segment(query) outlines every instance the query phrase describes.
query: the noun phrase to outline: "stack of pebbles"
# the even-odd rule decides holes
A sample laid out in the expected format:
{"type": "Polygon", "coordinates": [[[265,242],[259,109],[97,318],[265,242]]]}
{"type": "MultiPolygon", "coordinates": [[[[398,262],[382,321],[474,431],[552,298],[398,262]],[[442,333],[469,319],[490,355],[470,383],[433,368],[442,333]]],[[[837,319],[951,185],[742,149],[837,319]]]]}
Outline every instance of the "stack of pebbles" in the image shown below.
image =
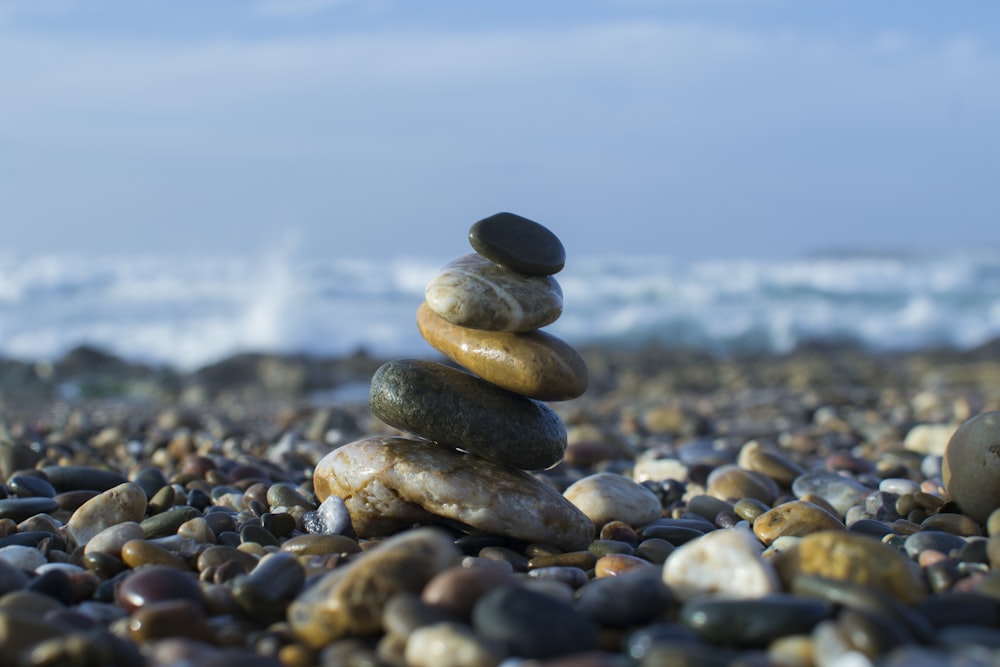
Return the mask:
{"type": "MultiPolygon", "coordinates": [[[[371,382],[370,407],[376,417],[411,436],[375,436],[349,443],[326,455],[316,466],[313,486],[320,502],[335,497],[343,501],[358,537],[391,536],[423,523],[453,525],[467,532],[553,546],[568,551],[585,549],[594,538],[594,522],[560,493],[528,472],[548,468],[561,461],[567,448],[567,430],[557,415],[544,401],[567,400],[582,395],[588,384],[586,365],[577,352],[564,341],[538,330],[562,315],[562,290],[552,275],[563,268],[565,255],[561,241],[544,226],[511,213],[500,213],[473,224],[469,239],[476,252],[449,263],[426,287],[426,300],[416,314],[421,335],[436,349],[475,375],[441,363],[412,359],[390,361],[377,370],[371,382]]],[[[359,620],[356,613],[346,628],[328,586],[318,584],[291,607],[290,619],[301,639],[317,647],[342,634],[374,632],[381,626],[377,615],[359,620]]],[[[412,550],[405,560],[413,567],[415,557],[412,550]]]]}

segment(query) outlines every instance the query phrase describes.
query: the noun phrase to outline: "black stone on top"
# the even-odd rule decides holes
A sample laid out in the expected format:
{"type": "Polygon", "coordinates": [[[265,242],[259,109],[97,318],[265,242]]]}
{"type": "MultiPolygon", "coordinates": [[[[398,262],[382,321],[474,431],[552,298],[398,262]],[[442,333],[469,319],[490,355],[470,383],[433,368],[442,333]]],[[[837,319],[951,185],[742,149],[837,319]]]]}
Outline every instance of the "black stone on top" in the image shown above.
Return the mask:
{"type": "Polygon", "coordinates": [[[565,265],[565,250],[559,238],[545,227],[529,219],[507,212],[501,212],[476,222],[469,230],[469,241],[475,251],[488,259],[515,272],[536,276],[547,276],[559,272],[565,265]]]}

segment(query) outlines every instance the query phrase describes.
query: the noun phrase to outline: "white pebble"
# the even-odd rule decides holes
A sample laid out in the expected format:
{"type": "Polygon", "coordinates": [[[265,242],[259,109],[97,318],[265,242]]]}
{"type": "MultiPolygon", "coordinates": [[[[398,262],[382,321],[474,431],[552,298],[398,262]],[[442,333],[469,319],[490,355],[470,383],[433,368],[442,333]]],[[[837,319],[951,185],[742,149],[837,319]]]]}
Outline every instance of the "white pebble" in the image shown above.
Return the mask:
{"type": "Polygon", "coordinates": [[[496,667],[505,655],[501,647],[477,637],[469,627],[456,623],[445,622],[421,627],[412,632],[406,642],[405,656],[406,664],[411,667],[496,667]]]}
{"type": "Polygon", "coordinates": [[[621,475],[613,473],[597,473],[583,478],[570,485],[562,495],[592,520],[595,526],[600,527],[613,520],[620,520],[632,526],[642,526],[660,517],[661,511],[661,503],[655,494],[645,487],[621,475]]]}
{"type": "Polygon", "coordinates": [[[772,565],[762,557],[763,545],[752,533],[741,529],[716,530],[681,546],[671,553],[664,564],[663,579],[680,600],[687,600],[703,594],[743,598],[756,598],[780,591],[780,584],[772,565]]]}
{"type": "Polygon", "coordinates": [[[885,478],[879,484],[879,490],[885,492],[900,495],[907,495],[915,493],[921,489],[917,482],[903,478],[885,478]]]}
{"type": "Polygon", "coordinates": [[[304,520],[309,534],[342,534],[351,527],[351,518],[344,502],[340,497],[331,495],[322,502],[316,511],[307,513],[304,520]]]}
{"type": "Polygon", "coordinates": [[[47,560],[43,554],[36,548],[20,545],[9,545],[4,547],[0,548],[0,559],[22,570],[33,571],[38,567],[45,564],[47,560]]]}

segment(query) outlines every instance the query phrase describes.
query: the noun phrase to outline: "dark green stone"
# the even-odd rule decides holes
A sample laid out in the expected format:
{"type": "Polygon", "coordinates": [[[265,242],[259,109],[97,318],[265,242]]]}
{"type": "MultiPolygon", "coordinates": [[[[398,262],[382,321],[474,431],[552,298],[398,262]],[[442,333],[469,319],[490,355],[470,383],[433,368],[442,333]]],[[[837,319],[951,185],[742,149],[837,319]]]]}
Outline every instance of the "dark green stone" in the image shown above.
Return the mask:
{"type": "Polygon", "coordinates": [[[513,271],[529,275],[544,276],[555,274],[563,268],[565,263],[565,250],[560,240],[550,230],[531,220],[511,213],[501,212],[479,221],[472,226],[469,233],[470,244],[480,255],[513,271]]]}
{"type": "Polygon", "coordinates": [[[152,539],[174,535],[181,524],[191,519],[201,516],[201,512],[195,508],[187,505],[179,505],[171,508],[163,512],[144,519],[140,524],[145,534],[147,539],[152,539]]]}
{"type": "Polygon", "coordinates": [[[550,467],[562,459],[567,444],[565,427],[553,410],[543,403],[506,391],[469,374],[441,364],[419,360],[398,360],[383,364],[372,377],[370,407],[375,416],[391,426],[446,446],[453,447],[504,465],[525,470],[537,470],[550,467]]]}
{"type": "Polygon", "coordinates": [[[782,594],[776,594],[758,599],[707,599],[695,600],[684,605],[680,617],[681,621],[696,631],[704,640],[714,643],[744,646],[765,646],[776,639],[792,634],[808,634],[817,623],[831,617],[833,606],[823,601],[782,594]]]}

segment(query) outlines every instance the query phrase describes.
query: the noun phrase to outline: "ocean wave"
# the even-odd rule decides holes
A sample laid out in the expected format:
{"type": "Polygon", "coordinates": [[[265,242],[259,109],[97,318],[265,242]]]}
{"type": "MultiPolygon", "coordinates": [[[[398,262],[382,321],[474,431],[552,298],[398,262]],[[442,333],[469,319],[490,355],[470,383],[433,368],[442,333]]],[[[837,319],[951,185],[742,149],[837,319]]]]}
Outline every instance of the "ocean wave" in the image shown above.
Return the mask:
{"type": "MultiPolygon", "coordinates": [[[[413,318],[426,284],[444,262],[427,258],[306,260],[283,251],[267,256],[242,258],[68,255],[0,256],[0,355],[50,360],[81,344],[95,345],[127,358],[191,369],[240,351],[344,355],[362,349],[377,355],[425,355],[431,352],[418,335],[413,318]]],[[[662,257],[593,257],[570,262],[558,278],[564,290],[565,313],[547,330],[576,344],[600,341],[625,344],[652,341],[719,352],[738,350],[788,351],[807,339],[849,340],[880,350],[944,346],[969,348],[1000,336],[1000,251],[983,251],[932,255],[879,255],[842,253],[781,260],[721,260],[688,262],[662,257]]]]}

